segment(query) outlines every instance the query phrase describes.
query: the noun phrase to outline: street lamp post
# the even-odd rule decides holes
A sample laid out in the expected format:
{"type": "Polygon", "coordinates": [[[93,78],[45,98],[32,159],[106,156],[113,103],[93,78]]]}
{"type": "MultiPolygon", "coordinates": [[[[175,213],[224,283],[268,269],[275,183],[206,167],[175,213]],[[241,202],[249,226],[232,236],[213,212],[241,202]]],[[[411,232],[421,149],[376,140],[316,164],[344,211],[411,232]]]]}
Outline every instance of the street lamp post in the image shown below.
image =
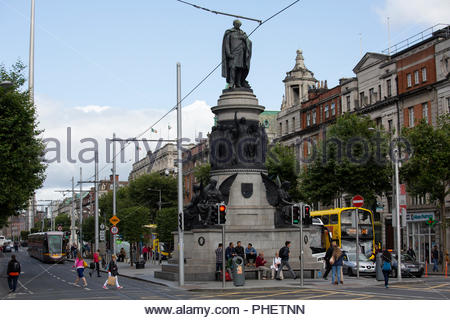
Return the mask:
{"type": "Polygon", "coordinates": [[[398,147],[397,146],[394,150],[394,155],[395,177],[396,199],[396,212],[397,222],[396,226],[397,236],[397,277],[400,282],[401,280],[401,231],[400,224],[401,224],[400,217],[401,219],[400,212],[400,208],[399,185],[399,171],[398,167],[399,153],[398,147]]]}

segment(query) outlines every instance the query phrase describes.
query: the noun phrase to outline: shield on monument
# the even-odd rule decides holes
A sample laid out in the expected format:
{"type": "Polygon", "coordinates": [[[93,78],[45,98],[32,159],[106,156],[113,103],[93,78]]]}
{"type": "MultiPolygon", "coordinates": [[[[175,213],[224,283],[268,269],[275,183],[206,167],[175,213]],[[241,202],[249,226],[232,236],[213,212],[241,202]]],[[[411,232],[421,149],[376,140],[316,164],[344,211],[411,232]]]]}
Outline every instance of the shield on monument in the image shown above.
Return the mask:
{"type": "Polygon", "coordinates": [[[250,198],[252,196],[253,192],[253,184],[251,183],[241,183],[241,192],[244,198],[250,198]]]}

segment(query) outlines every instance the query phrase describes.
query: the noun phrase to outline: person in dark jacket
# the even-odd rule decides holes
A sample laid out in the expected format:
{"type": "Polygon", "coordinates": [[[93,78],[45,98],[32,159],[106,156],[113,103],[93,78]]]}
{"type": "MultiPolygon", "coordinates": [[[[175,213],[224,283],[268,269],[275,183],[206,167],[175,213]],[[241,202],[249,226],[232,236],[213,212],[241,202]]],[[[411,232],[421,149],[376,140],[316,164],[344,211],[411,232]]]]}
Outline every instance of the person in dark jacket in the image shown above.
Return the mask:
{"type": "Polygon", "coordinates": [[[16,290],[18,279],[21,272],[21,268],[20,263],[16,260],[16,256],[12,255],[7,267],[8,284],[10,291],[8,292],[15,292],[16,290]]]}
{"type": "Polygon", "coordinates": [[[334,240],[331,245],[327,250],[324,259],[326,264],[326,268],[324,272],[323,279],[327,281],[327,277],[332,268],[332,265],[330,264],[330,260],[332,256],[333,250],[336,245],[336,243],[334,240]]]}
{"type": "Polygon", "coordinates": [[[107,270],[108,272],[108,278],[105,282],[103,286],[104,289],[108,289],[107,284],[108,286],[108,281],[110,277],[115,277],[115,284],[117,288],[118,289],[122,289],[123,287],[119,285],[118,278],[118,267],[116,261],[117,257],[114,255],[111,256],[111,261],[109,262],[107,270]]]}
{"type": "Polygon", "coordinates": [[[416,255],[414,250],[410,247],[407,251],[407,254],[415,260],[416,259],[416,255]]]}
{"type": "Polygon", "coordinates": [[[242,241],[238,241],[236,247],[235,246],[235,251],[236,255],[241,257],[243,260],[244,262],[245,260],[245,249],[242,247],[241,242],[242,241]]]}
{"type": "Polygon", "coordinates": [[[390,252],[388,250],[384,249],[381,257],[382,261],[382,270],[384,277],[385,283],[385,287],[388,288],[389,276],[390,273],[392,268],[392,256],[390,252]]]}
{"type": "Polygon", "coordinates": [[[340,284],[339,283],[343,284],[343,280],[341,277],[341,270],[343,263],[343,259],[344,255],[341,250],[336,244],[333,249],[332,258],[332,262],[330,258],[330,263],[333,262],[332,265],[332,282],[336,285],[340,284]]]}
{"type": "Polygon", "coordinates": [[[276,276],[276,280],[281,280],[280,275],[280,273],[284,266],[287,266],[288,270],[291,274],[294,280],[295,279],[297,278],[289,263],[290,250],[291,242],[286,240],[285,245],[285,246],[281,248],[279,252],[279,256],[281,259],[281,264],[277,271],[276,276]]]}
{"type": "Polygon", "coordinates": [[[439,259],[439,254],[438,247],[436,245],[433,247],[432,256],[431,254],[433,265],[433,272],[437,272],[439,271],[438,267],[439,259]]]}

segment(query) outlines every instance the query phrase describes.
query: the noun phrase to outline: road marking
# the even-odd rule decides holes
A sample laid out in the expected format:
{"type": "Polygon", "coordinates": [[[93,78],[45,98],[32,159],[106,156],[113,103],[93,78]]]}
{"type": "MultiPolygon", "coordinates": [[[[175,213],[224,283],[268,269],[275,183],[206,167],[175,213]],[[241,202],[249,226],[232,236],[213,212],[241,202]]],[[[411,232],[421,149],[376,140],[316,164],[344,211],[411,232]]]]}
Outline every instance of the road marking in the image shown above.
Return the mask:
{"type": "Polygon", "coordinates": [[[19,285],[23,288],[24,288],[24,290],[28,291],[29,294],[33,294],[33,292],[32,292],[22,284],[20,280],[18,280],[19,285]]]}
{"type": "Polygon", "coordinates": [[[338,292],[330,292],[330,293],[319,295],[312,296],[306,297],[302,298],[306,300],[312,299],[319,298],[332,295],[336,294],[338,292]]]}

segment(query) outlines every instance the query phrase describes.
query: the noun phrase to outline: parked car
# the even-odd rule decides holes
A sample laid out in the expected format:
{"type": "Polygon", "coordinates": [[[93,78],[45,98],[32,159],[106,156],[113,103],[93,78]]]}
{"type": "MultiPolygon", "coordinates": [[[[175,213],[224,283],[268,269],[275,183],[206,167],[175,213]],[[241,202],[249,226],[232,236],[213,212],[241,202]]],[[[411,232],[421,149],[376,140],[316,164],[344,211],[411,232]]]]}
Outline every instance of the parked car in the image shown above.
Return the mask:
{"type": "Polygon", "coordinates": [[[13,246],[14,245],[10,242],[5,242],[3,245],[3,252],[12,252],[13,246]]]}
{"type": "MultiPolygon", "coordinates": [[[[406,254],[402,254],[401,267],[401,272],[402,276],[409,277],[416,277],[420,278],[424,273],[424,264],[420,263],[410,256],[411,255],[406,254]]],[[[392,264],[392,269],[391,276],[395,278],[397,275],[398,270],[397,255],[393,253],[392,264]]]]}
{"type": "MultiPolygon", "coordinates": [[[[344,252],[343,265],[343,273],[352,276],[357,274],[356,269],[357,265],[356,260],[356,252],[344,252]]],[[[371,260],[367,258],[364,254],[360,253],[359,256],[359,271],[360,275],[371,275],[371,276],[375,275],[376,270],[375,269],[375,263],[371,260]]]]}

